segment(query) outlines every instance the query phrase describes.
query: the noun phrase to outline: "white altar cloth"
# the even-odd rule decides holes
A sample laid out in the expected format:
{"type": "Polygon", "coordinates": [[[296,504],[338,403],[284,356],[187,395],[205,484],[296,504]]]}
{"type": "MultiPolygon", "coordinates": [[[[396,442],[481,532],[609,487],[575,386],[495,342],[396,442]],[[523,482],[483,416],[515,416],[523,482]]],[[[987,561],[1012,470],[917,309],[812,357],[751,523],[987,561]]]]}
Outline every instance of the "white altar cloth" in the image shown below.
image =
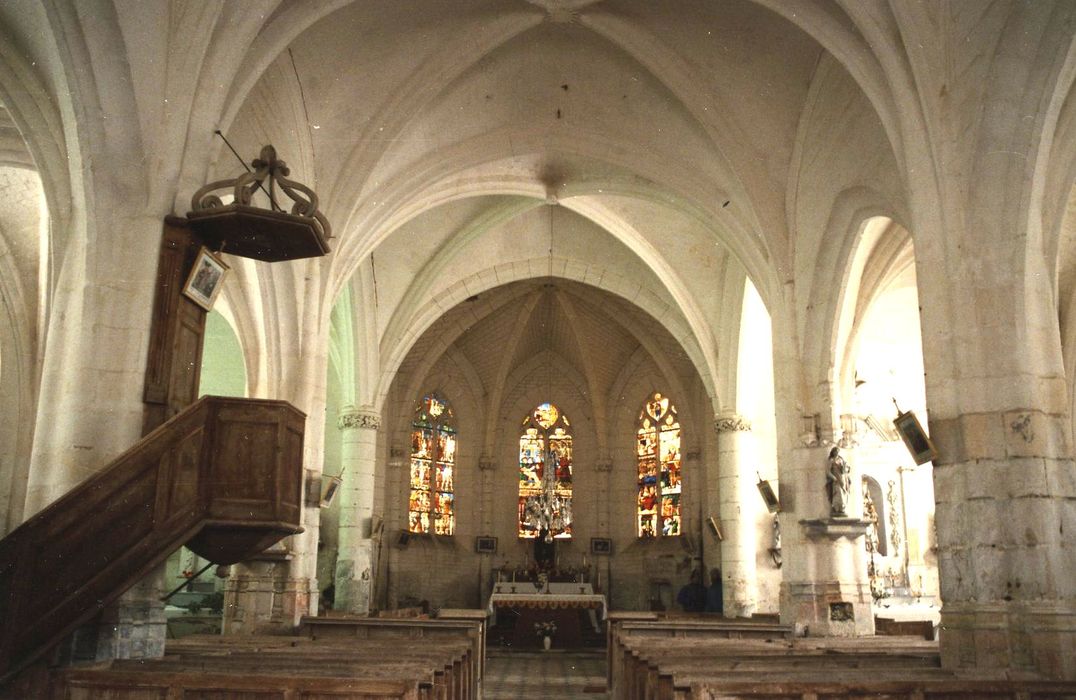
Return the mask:
{"type": "Polygon", "coordinates": [[[553,586],[572,586],[576,592],[583,586],[589,588],[589,584],[549,584],[550,593],[536,593],[531,583],[497,584],[498,586],[505,585],[507,591],[513,586],[519,591],[529,588],[531,592],[493,592],[490,597],[487,609],[490,616],[490,627],[496,624],[496,609],[500,607],[552,609],[577,608],[586,609],[592,626],[596,633],[601,631],[598,621],[598,611],[602,620],[606,618],[606,600],[604,595],[589,593],[555,593],[553,586]]]}

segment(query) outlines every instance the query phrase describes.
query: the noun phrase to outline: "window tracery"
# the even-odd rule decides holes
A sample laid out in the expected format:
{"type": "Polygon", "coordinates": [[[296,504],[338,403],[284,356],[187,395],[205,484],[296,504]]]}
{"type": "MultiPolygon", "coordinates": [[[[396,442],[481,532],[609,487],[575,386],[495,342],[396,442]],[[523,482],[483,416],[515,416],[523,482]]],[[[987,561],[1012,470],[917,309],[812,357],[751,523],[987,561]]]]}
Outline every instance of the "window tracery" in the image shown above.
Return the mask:
{"type": "Polygon", "coordinates": [[[411,442],[408,530],[413,533],[433,533],[439,535],[453,535],[455,530],[454,495],[454,474],[457,440],[457,436],[453,412],[448,402],[435,394],[430,394],[423,398],[415,412],[411,442]]]}
{"type": "Polygon", "coordinates": [[[682,489],[681,430],[675,406],[660,393],[654,393],[645,403],[639,415],[636,448],[638,471],[637,516],[637,536],[641,538],[655,538],[661,536],[679,536],[681,532],[681,497],[682,489]]]}

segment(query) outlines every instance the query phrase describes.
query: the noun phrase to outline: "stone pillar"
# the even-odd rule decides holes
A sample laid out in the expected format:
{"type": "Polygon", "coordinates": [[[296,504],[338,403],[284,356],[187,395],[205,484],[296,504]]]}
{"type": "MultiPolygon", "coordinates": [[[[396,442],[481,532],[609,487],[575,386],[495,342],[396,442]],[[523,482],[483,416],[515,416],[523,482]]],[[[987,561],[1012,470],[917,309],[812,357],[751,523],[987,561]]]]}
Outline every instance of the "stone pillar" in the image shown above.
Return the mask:
{"type": "Polygon", "coordinates": [[[165,567],[162,565],[127,591],[114,603],[108,606],[102,611],[97,631],[96,660],[158,658],[164,655],[167,623],[163,604],[159,599],[163,595],[165,567]]]}
{"type": "MultiPolygon", "coordinates": [[[[600,501],[597,512],[596,530],[600,537],[609,537],[610,529],[612,499],[603,497],[600,501]]],[[[599,485],[604,493],[610,493],[612,488],[611,477],[613,466],[613,460],[607,456],[599,456],[594,463],[595,470],[599,475],[599,485]]]]}
{"type": "MultiPolygon", "coordinates": [[[[800,447],[791,450],[791,464],[782,465],[781,482],[783,561],[783,580],[781,586],[781,621],[786,624],[802,625],[809,636],[864,636],[874,634],[872,603],[863,538],[868,522],[856,517],[832,518],[825,492],[825,475],[832,440],[818,440],[816,433],[804,437],[800,447]]],[[[858,472],[852,464],[853,496],[850,511],[855,514],[861,508],[858,472]]]]}
{"type": "Polygon", "coordinates": [[[298,582],[288,577],[289,562],[293,558],[283,542],[248,560],[233,566],[231,574],[225,583],[224,596],[223,635],[248,635],[277,632],[292,627],[294,616],[303,612],[294,608],[297,602],[306,600],[305,592],[297,590],[298,582]]]}
{"type": "Polygon", "coordinates": [[[740,415],[733,413],[723,413],[715,419],[718,445],[718,511],[724,539],[721,543],[720,558],[723,583],[724,617],[751,617],[757,609],[757,579],[756,574],[757,536],[755,520],[756,502],[759,498],[754,483],[754,476],[750,467],[752,454],[750,424],[740,415]]]}
{"type": "Polygon", "coordinates": [[[956,419],[931,421],[931,432],[940,452],[934,468],[939,567],[942,600],[940,641],[943,665],[950,668],[1034,668],[1052,678],[1076,679],[1076,551],[1071,543],[1076,511],[1076,473],[1070,455],[1062,411],[1063,391],[1057,386],[1056,415],[1035,410],[965,414],[956,419]]]}
{"type": "Polygon", "coordinates": [[[478,465],[481,477],[481,501],[482,505],[481,518],[481,532],[485,535],[492,534],[494,527],[493,519],[495,494],[494,473],[496,464],[494,459],[488,455],[483,455],[479,458],[478,465]]]}
{"type": "Polygon", "coordinates": [[[343,433],[341,454],[342,476],[337,561],[335,573],[335,609],[355,614],[369,613],[375,571],[374,544],[371,534],[375,477],[376,444],[377,432],[380,427],[380,416],[370,408],[345,407],[339,418],[338,426],[343,433]]]}

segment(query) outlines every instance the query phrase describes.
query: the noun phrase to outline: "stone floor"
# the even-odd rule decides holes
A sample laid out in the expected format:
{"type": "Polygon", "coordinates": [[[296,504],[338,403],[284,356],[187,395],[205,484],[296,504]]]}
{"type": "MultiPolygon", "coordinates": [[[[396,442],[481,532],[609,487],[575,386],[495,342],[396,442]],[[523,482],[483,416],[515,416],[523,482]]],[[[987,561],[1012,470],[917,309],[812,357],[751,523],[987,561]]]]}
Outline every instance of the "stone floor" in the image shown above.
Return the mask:
{"type": "Polygon", "coordinates": [[[596,700],[608,698],[605,688],[606,684],[606,661],[604,652],[570,652],[554,650],[545,652],[491,650],[486,664],[482,696],[488,700],[545,700],[553,697],[559,700],[596,700]]]}

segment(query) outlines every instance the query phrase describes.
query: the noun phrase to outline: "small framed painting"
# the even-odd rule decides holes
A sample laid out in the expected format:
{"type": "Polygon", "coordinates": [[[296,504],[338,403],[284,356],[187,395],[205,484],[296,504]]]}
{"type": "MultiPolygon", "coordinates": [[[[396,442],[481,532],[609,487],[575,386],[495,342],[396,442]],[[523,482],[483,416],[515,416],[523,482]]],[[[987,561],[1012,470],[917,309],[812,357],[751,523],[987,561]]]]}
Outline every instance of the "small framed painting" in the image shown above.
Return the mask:
{"type": "Polygon", "coordinates": [[[776,513],[780,512],[780,503],[778,498],[768,480],[762,480],[760,479],[756,485],[770,513],[776,513]]]}
{"type": "Polygon", "coordinates": [[[938,454],[933,443],[922,427],[914,413],[910,411],[900,413],[893,423],[914,460],[917,465],[923,464],[936,458],[938,454]]]}
{"type": "Polygon", "coordinates": [[[322,509],[330,507],[342,483],[342,478],[339,476],[323,476],[321,480],[321,495],[319,505],[322,509]]]}
{"type": "Polygon", "coordinates": [[[609,538],[591,538],[591,549],[593,554],[606,555],[612,555],[612,540],[609,538]]]}
{"type": "Polygon", "coordinates": [[[182,290],[183,294],[207,311],[211,310],[222,288],[224,279],[230,269],[225,263],[206,248],[202,246],[182,290]]]}
{"type": "Polygon", "coordinates": [[[475,551],[478,553],[495,553],[497,550],[497,538],[490,536],[479,536],[475,538],[475,551]]]}

